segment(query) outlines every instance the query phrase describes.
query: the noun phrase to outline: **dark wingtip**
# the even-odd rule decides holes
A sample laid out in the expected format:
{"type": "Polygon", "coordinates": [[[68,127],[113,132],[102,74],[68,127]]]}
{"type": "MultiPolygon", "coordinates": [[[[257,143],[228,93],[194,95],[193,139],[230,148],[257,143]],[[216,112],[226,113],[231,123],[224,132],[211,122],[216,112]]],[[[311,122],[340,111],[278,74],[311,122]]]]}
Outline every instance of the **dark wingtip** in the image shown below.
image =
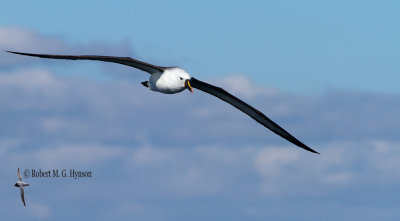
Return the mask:
{"type": "Polygon", "coordinates": [[[313,153],[320,154],[320,153],[303,144],[304,145],[299,146],[302,148],[313,153]]]}
{"type": "Polygon", "coordinates": [[[20,52],[18,52],[5,50],[5,52],[11,53],[14,54],[22,55],[27,56],[33,56],[37,57],[41,54],[35,54],[20,52]]]}
{"type": "Polygon", "coordinates": [[[320,153],[316,151],[311,149],[310,151],[312,152],[320,155],[320,153]]]}
{"type": "Polygon", "coordinates": [[[24,55],[26,54],[24,53],[18,52],[6,50],[3,50],[6,52],[15,54],[24,55]]]}

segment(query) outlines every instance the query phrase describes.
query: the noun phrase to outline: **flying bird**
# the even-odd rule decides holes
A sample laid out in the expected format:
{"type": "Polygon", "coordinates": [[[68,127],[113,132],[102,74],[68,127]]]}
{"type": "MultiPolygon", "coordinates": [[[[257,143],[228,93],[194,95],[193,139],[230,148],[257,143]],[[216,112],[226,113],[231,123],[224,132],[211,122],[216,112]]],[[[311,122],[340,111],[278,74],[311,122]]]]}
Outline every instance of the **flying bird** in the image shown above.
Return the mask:
{"type": "Polygon", "coordinates": [[[20,172],[20,168],[18,168],[17,173],[18,180],[14,185],[15,187],[19,187],[20,189],[20,191],[21,199],[25,207],[26,207],[26,205],[24,195],[24,187],[29,186],[30,186],[30,185],[22,181],[22,178],[20,172]]]}
{"type": "Polygon", "coordinates": [[[318,153],[297,139],[258,110],[234,96],[223,89],[201,81],[189,75],[186,71],[179,67],[164,67],[150,64],[128,57],[99,56],[97,55],[61,55],[41,54],[25,53],[21,52],[7,51],[7,52],[21,55],[45,58],[56,59],[81,60],[95,60],[116,63],[133,67],[149,73],[150,77],[148,81],[141,82],[143,85],[153,91],[160,92],[166,94],[171,94],[178,93],[186,89],[190,90],[193,94],[193,87],[212,95],[230,104],[249,116],[265,127],[269,129],[278,135],[299,147],[314,153],[318,153]]]}

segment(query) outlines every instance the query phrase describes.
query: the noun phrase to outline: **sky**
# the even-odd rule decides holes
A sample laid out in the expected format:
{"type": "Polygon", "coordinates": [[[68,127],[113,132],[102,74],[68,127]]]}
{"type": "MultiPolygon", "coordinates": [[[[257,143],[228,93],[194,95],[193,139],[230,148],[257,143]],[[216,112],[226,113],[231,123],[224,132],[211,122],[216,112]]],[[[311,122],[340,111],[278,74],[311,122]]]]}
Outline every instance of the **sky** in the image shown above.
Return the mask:
{"type": "Polygon", "coordinates": [[[79,1],[58,2],[45,1],[7,1],[0,9],[0,49],[42,53],[89,54],[128,56],[162,66],[180,66],[197,78],[222,87],[255,107],[321,154],[313,154],[291,144],[266,129],[239,111],[211,96],[198,91],[169,95],[152,92],[139,83],[149,78],[145,72],[114,64],[86,61],[59,61],[31,58],[0,52],[0,189],[0,215],[8,220],[76,220],[85,219],[108,220],[323,220],[397,220],[399,216],[400,152],[400,126],[399,51],[399,3],[395,1],[248,1],[244,2],[216,1],[79,1]],[[18,166],[22,170],[72,169],[92,172],[93,176],[85,178],[22,178],[32,186],[25,189],[27,207],[23,208],[17,188],[13,187],[18,166]]]}

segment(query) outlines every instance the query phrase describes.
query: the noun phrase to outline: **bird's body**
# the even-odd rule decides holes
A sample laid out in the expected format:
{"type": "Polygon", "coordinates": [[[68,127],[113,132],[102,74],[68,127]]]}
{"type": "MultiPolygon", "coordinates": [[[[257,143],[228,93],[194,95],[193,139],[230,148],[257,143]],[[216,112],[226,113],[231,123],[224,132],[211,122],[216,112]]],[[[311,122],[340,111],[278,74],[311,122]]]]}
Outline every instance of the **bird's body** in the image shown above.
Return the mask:
{"type": "Polygon", "coordinates": [[[151,75],[149,79],[149,81],[150,89],[154,91],[160,92],[166,94],[171,94],[178,93],[186,89],[185,85],[185,81],[186,79],[190,79],[191,77],[187,72],[182,69],[178,67],[172,67],[168,68],[165,68],[163,72],[157,72],[151,75]]]}
{"type": "Polygon", "coordinates": [[[171,94],[178,93],[186,89],[190,90],[193,93],[192,87],[212,95],[232,105],[278,135],[292,143],[302,148],[314,153],[318,153],[297,139],[281,127],[266,116],[261,112],[229,93],[223,89],[201,81],[191,77],[184,69],[177,67],[164,67],[150,64],[134,59],[127,57],[116,57],[92,55],[61,55],[37,54],[17,52],[7,51],[8,52],[21,55],[45,58],[57,59],[80,60],[96,60],[117,63],[133,67],[149,73],[150,77],[148,81],[142,82],[143,85],[154,91],[166,94],[171,94]]]}
{"type": "Polygon", "coordinates": [[[21,181],[17,181],[15,185],[17,187],[25,187],[30,185],[26,183],[21,181]]]}
{"type": "Polygon", "coordinates": [[[25,206],[26,206],[24,194],[24,187],[29,186],[30,186],[29,184],[22,181],[22,178],[20,173],[20,169],[18,167],[17,173],[18,181],[13,185],[16,187],[20,188],[20,193],[21,199],[24,205],[25,206]]]}

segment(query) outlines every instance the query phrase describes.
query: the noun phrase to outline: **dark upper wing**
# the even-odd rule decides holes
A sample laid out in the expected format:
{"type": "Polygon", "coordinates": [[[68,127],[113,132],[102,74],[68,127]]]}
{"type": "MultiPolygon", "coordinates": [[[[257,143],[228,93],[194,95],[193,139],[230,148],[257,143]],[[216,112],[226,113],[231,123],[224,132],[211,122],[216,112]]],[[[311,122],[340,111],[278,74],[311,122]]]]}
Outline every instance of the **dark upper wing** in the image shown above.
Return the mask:
{"type": "Polygon", "coordinates": [[[7,52],[21,55],[39,57],[43,58],[58,59],[79,60],[97,60],[101,61],[117,63],[133,67],[149,73],[152,74],[158,72],[163,72],[165,68],[159,66],[153,65],[137,60],[127,57],[116,57],[108,56],[86,55],[77,55],[79,56],[71,55],[59,55],[41,54],[25,53],[19,52],[7,51],[7,52]]]}
{"type": "Polygon", "coordinates": [[[232,105],[251,117],[255,120],[269,129],[275,133],[289,141],[294,144],[311,152],[320,154],[319,153],[310,148],[294,137],[285,130],[262,113],[251,106],[232,95],[223,89],[209,84],[198,80],[192,77],[190,81],[191,86],[209,94],[213,95],[226,102],[232,105]]]}

